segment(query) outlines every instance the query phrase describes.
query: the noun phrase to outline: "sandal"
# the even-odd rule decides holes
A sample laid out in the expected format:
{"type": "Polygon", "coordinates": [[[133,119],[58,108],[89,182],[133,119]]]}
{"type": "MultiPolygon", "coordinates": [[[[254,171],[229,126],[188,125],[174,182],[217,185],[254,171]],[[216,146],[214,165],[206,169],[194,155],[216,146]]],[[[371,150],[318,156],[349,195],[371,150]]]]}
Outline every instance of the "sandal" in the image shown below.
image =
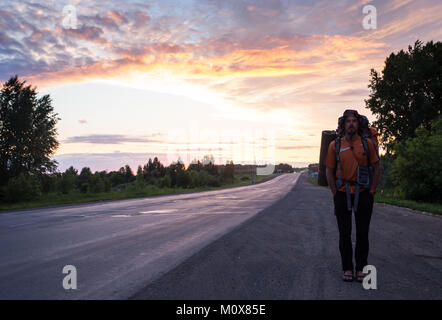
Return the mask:
{"type": "Polygon", "coordinates": [[[361,282],[363,282],[363,280],[367,274],[362,272],[363,271],[357,271],[356,281],[361,282]]]}
{"type": "Polygon", "coordinates": [[[354,278],[353,271],[351,270],[348,270],[344,271],[344,272],[342,276],[342,280],[348,282],[350,282],[354,280],[354,278]]]}

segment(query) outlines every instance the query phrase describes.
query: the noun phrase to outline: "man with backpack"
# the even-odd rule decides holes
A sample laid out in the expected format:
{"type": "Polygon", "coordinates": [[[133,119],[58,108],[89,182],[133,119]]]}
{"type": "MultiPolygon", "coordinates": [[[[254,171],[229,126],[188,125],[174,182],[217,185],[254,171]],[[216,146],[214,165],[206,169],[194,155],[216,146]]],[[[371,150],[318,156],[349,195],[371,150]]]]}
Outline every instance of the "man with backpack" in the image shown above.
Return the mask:
{"type": "Polygon", "coordinates": [[[343,271],[342,280],[347,281],[354,281],[353,260],[353,251],[351,238],[352,218],[352,206],[355,213],[356,233],[355,262],[356,280],[362,282],[365,275],[362,270],[367,264],[369,245],[368,237],[375,192],[380,178],[380,170],[377,146],[368,128],[368,120],[363,116],[359,115],[356,110],[346,110],[339,120],[338,135],[336,139],[330,143],[325,161],[327,181],[333,195],[334,203],[334,210],[337,221],[339,233],[339,247],[343,271]]]}

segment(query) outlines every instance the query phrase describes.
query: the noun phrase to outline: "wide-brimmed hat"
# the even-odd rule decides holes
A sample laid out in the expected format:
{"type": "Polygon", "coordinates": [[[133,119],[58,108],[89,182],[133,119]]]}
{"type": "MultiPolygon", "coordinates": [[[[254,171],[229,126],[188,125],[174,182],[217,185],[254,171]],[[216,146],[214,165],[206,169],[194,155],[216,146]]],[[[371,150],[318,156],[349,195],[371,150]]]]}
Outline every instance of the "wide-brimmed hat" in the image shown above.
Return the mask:
{"type": "Polygon", "coordinates": [[[354,116],[358,121],[360,123],[362,119],[362,117],[356,110],[348,109],[344,111],[343,116],[339,117],[338,122],[338,130],[344,131],[344,127],[345,119],[350,116],[354,116]]]}
{"type": "Polygon", "coordinates": [[[345,110],[343,114],[343,118],[345,118],[349,116],[353,116],[358,119],[360,118],[360,116],[357,111],[357,110],[356,110],[349,109],[345,110]]]}

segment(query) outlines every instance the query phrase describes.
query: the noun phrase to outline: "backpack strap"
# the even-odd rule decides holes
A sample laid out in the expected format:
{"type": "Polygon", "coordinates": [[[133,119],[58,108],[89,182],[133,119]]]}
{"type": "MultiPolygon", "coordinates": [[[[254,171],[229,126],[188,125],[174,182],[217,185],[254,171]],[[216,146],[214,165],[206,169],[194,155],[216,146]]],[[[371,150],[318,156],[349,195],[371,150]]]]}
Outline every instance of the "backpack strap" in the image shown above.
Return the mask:
{"type": "Polygon", "coordinates": [[[365,135],[362,135],[361,138],[362,144],[365,152],[367,156],[368,164],[368,168],[370,165],[370,154],[367,142],[367,139],[365,135]]]}
{"type": "Polygon", "coordinates": [[[373,147],[375,151],[378,158],[380,158],[379,155],[376,145],[373,139],[370,135],[361,135],[361,140],[364,147],[364,151],[365,151],[368,157],[369,163],[368,161],[368,166],[370,166],[369,151],[368,145],[367,142],[369,139],[373,145],[373,147]]]}
{"type": "Polygon", "coordinates": [[[339,134],[335,141],[335,150],[336,160],[338,172],[338,176],[342,181],[342,174],[341,176],[342,170],[342,168],[340,160],[340,154],[341,138],[339,134]]]}
{"type": "Polygon", "coordinates": [[[372,137],[370,135],[369,140],[371,140],[372,143],[375,151],[378,158],[380,158],[379,155],[378,151],[376,147],[376,145],[372,137]]]}
{"type": "Polygon", "coordinates": [[[351,205],[351,197],[349,191],[349,182],[347,181],[343,181],[342,178],[342,167],[340,159],[340,154],[341,138],[339,134],[335,141],[335,151],[336,159],[338,174],[338,179],[336,179],[336,188],[338,189],[344,185],[345,185],[347,205],[348,212],[352,210],[351,205]]]}
{"type": "MultiPolygon", "coordinates": [[[[344,184],[346,188],[346,193],[347,207],[348,211],[352,211],[351,201],[351,197],[349,191],[349,186],[350,184],[354,185],[354,183],[350,183],[347,181],[343,181],[341,176],[342,168],[340,160],[340,144],[341,146],[340,136],[337,136],[335,144],[335,149],[338,172],[339,177],[336,181],[336,186],[338,189],[344,184]]],[[[367,156],[368,162],[368,166],[370,166],[370,159],[369,150],[366,137],[365,136],[361,136],[362,145],[367,156]]],[[[360,185],[357,183],[355,183],[356,186],[354,204],[354,211],[356,212],[358,209],[360,185]]],[[[374,141],[373,145],[374,147],[374,141]]],[[[353,148],[352,151],[353,153],[353,148]]]]}

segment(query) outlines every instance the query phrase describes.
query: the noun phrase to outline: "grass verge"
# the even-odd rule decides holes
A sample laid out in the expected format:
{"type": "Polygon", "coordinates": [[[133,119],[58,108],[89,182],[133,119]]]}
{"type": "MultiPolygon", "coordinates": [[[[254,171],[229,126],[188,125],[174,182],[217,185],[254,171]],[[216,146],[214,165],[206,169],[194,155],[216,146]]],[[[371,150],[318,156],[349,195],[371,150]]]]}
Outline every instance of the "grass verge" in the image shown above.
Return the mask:
{"type": "Polygon", "coordinates": [[[378,191],[375,196],[375,202],[380,203],[384,203],[393,205],[403,207],[409,208],[415,210],[429,212],[435,214],[442,215],[442,204],[435,203],[423,202],[412,200],[396,198],[385,194],[381,197],[378,191]]]}
{"type": "MultiPolygon", "coordinates": [[[[412,200],[404,199],[394,196],[388,192],[384,193],[381,197],[380,192],[376,192],[375,199],[374,198],[375,203],[384,203],[401,207],[411,208],[410,209],[432,213],[442,215],[442,204],[434,203],[423,202],[412,200]]],[[[316,186],[319,186],[317,182],[313,175],[308,175],[309,182],[316,186]]]]}

